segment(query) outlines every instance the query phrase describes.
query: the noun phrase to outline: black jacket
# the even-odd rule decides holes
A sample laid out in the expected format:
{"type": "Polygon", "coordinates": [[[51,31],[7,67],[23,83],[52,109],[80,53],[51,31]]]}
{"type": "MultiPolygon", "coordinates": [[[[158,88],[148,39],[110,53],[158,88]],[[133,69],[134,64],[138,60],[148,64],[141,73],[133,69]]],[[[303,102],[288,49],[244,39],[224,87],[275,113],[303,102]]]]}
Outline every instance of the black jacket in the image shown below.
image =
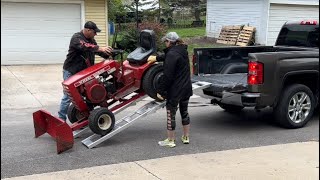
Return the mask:
{"type": "Polygon", "coordinates": [[[66,59],[63,66],[63,69],[68,71],[72,74],[75,74],[85,69],[89,66],[94,64],[95,60],[95,54],[107,59],[109,57],[106,53],[98,52],[96,51],[100,48],[99,47],[96,42],[95,39],[86,39],[82,31],[77,33],[76,33],[71,37],[68,53],[66,59]]]}
{"type": "Polygon", "coordinates": [[[164,96],[168,99],[175,100],[180,100],[183,98],[187,98],[193,95],[191,80],[190,66],[187,49],[187,45],[177,45],[168,48],[164,50],[165,54],[164,56],[158,56],[156,60],[160,61],[164,60],[164,74],[163,79],[160,84],[159,93],[164,96]]]}

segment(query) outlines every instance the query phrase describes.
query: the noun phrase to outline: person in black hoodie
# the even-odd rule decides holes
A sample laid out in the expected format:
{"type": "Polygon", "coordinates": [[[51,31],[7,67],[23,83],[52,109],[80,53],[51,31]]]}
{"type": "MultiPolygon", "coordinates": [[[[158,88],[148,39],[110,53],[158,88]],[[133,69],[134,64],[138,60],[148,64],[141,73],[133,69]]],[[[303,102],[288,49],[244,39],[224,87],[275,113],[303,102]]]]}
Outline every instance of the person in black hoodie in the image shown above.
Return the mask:
{"type": "Polygon", "coordinates": [[[167,139],[157,142],[161,146],[172,147],[176,147],[175,140],[175,129],[176,125],[175,118],[178,107],[179,105],[179,109],[182,120],[183,130],[183,135],[181,139],[184,144],[189,144],[189,140],[190,118],[188,112],[188,105],[190,97],[193,95],[191,79],[190,66],[188,55],[187,46],[179,37],[179,35],[175,32],[169,32],[162,39],[166,46],[166,49],[164,50],[165,54],[154,57],[154,56],[149,58],[147,62],[151,63],[155,61],[164,61],[164,72],[163,79],[160,84],[159,91],[157,95],[159,99],[167,99],[166,105],[167,113],[167,139]]]}
{"type": "MultiPolygon", "coordinates": [[[[93,21],[89,21],[84,24],[84,29],[74,34],[71,39],[67,56],[63,66],[63,78],[64,80],[94,64],[95,60],[95,56],[96,54],[106,59],[110,56],[112,52],[112,48],[108,46],[106,47],[102,47],[98,46],[94,38],[97,34],[97,33],[101,31],[93,21]]],[[[60,108],[58,114],[59,118],[66,121],[67,110],[71,102],[69,97],[65,92],[61,100],[60,108]]]]}

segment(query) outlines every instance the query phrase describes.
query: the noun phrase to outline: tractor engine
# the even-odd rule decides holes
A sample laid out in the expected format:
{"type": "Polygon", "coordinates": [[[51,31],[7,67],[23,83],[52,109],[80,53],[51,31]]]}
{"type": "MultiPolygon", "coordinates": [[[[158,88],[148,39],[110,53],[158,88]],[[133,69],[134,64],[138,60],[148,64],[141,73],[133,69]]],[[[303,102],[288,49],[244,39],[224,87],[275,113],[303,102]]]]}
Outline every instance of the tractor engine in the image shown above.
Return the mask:
{"type": "Polygon", "coordinates": [[[114,77],[111,75],[102,74],[97,78],[95,78],[87,82],[83,85],[83,94],[86,98],[87,102],[89,102],[92,104],[99,104],[103,102],[112,94],[116,92],[116,89],[114,81],[114,77]]]}
{"type": "Polygon", "coordinates": [[[104,86],[100,81],[99,83],[99,79],[94,79],[84,84],[85,92],[85,94],[87,98],[90,102],[94,104],[98,104],[104,101],[107,95],[107,92],[104,86]]]}

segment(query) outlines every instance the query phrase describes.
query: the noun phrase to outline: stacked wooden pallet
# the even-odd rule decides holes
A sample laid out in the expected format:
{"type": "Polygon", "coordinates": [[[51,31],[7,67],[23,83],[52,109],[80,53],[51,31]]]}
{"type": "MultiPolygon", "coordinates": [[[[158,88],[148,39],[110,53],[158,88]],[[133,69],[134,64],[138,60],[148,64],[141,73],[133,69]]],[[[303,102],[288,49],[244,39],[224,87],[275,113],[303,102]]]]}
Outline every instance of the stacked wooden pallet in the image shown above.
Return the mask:
{"type": "Polygon", "coordinates": [[[240,32],[238,37],[237,40],[236,45],[239,46],[247,46],[253,44],[254,40],[255,31],[255,27],[245,26],[244,26],[240,32]]]}
{"type": "Polygon", "coordinates": [[[239,35],[241,28],[241,26],[223,26],[220,33],[219,37],[217,41],[217,43],[232,45],[236,45],[237,39],[239,35]]]}

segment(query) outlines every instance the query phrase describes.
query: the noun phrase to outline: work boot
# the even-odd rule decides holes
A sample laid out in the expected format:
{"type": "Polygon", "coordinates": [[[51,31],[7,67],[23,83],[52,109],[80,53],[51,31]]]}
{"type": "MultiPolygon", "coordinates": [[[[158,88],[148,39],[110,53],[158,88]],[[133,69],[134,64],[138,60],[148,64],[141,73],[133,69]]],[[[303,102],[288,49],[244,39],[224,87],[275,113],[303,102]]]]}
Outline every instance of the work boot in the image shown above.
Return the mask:
{"type": "Polygon", "coordinates": [[[185,144],[189,144],[190,141],[188,136],[182,136],[181,139],[184,145],[185,144]]]}
{"type": "Polygon", "coordinates": [[[160,141],[157,143],[161,146],[169,147],[172,148],[176,146],[176,145],[174,140],[169,140],[168,138],[162,141],[160,141]]]}

